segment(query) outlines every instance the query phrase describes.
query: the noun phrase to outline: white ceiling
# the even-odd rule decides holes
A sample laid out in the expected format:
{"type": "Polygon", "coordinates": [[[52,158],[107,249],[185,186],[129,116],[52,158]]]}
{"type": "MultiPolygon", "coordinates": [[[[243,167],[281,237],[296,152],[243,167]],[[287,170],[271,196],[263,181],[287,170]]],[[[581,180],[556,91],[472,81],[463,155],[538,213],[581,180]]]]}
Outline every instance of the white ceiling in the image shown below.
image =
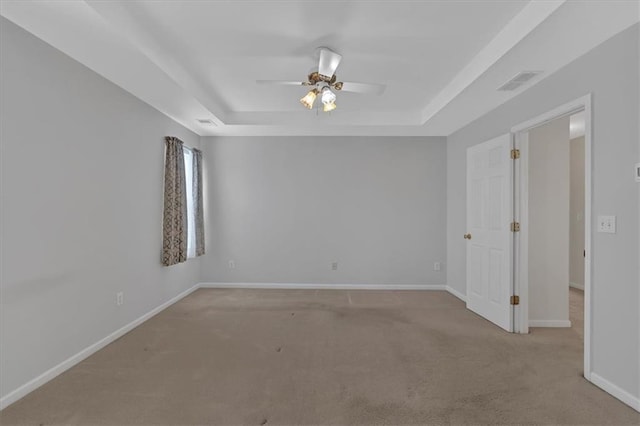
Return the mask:
{"type": "Polygon", "coordinates": [[[97,1],[1,1],[1,14],[201,135],[447,135],[517,95],[592,48],[638,21],[637,1],[500,1],[272,1],[97,1]],[[380,96],[338,92],[337,110],[329,114],[304,109],[298,101],[306,92],[305,87],[257,85],[256,79],[302,80],[317,63],[316,47],[327,46],[344,56],[336,73],[340,80],[387,84],[386,91],[380,96]],[[516,92],[497,92],[496,88],[522,70],[538,70],[544,73],[516,92]],[[200,125],[196,119],[213,119],[215,126],[200,125]]]}

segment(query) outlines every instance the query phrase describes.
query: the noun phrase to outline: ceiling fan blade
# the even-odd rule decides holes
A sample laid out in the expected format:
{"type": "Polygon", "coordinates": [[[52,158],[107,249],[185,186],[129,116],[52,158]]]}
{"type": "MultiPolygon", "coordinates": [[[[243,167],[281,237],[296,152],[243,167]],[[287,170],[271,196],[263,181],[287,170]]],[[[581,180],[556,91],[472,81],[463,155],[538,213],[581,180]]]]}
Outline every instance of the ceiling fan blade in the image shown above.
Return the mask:
{"type": "Polygon", "coordinates": [[[308,85],[308,82],[293,81],[271,80],[256,80],[257,85],[258,84],[265,85],[284,85],[299,86],[308,85]]]}
{"type": "Polygon", "coordinates": [[[322,75],[327,77],[331,77],[334,75],[337,68],[340,63],[342,56],[335,52],[334,52],[327,48],[320,48],[320,54],[318,72],[322,75]]]}
{"type": "Polygon", "coordinates": [[[342,84],[341,91],[353,92],[357,93],[370,94],[381,95],[384,91],[387,85],[381,84],[357,83],[353,82],[343,82],[342,84]]]}

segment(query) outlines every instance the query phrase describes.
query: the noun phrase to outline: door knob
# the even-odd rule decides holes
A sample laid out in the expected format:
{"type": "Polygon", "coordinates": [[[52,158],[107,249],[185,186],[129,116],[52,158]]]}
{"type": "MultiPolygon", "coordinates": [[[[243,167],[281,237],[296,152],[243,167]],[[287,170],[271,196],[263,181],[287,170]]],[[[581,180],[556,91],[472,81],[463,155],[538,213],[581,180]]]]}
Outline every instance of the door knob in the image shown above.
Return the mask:
{"type": "Polygon", "coordinates": [[[470,240],[472,238],[471,234],[464,234],[464,239],[466,239],[470,240]]]}

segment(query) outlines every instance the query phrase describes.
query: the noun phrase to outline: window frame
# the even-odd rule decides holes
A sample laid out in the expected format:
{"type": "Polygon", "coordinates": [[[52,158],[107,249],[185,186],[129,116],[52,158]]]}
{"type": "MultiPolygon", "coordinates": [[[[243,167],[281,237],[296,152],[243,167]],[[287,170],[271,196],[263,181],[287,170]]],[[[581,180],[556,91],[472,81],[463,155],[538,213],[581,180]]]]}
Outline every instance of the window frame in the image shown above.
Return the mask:
{"type": "Polygon", "coordinates": [[[187,260],[196,257],[195,212],[195,201],[193,197],[193,159],[194,153],[192,148],[183,145],[183,158],[185,169],[185,187],[187,219],[186,221],[187,247],[187,260]]]}

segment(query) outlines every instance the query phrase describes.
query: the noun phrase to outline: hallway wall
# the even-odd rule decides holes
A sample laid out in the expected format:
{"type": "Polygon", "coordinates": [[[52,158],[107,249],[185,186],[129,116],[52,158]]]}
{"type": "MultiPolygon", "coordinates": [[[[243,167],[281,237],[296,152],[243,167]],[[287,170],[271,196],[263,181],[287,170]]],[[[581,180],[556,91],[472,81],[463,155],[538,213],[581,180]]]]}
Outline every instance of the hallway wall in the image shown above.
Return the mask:
{"type": "Polygon", "coordinates": [[[568,310],[570,231],[570,168],[569,117],[563,117],[529,131],[528,158],[522,158],[521,161],[528,161],[529,205],[528,259],[529,277],[529,326],[569,325],[568,310]]]}
{"type": "Polygon", "coordinates": [[[569,260],[570,264],[569,269],[569,282],[571,286],[580,289],[584,289],[584,264],[585,232],[584,216],[585,194],[585,139],[584,136],[572,139],[571,138],[570,145],[570,237],[569,260]]]}

